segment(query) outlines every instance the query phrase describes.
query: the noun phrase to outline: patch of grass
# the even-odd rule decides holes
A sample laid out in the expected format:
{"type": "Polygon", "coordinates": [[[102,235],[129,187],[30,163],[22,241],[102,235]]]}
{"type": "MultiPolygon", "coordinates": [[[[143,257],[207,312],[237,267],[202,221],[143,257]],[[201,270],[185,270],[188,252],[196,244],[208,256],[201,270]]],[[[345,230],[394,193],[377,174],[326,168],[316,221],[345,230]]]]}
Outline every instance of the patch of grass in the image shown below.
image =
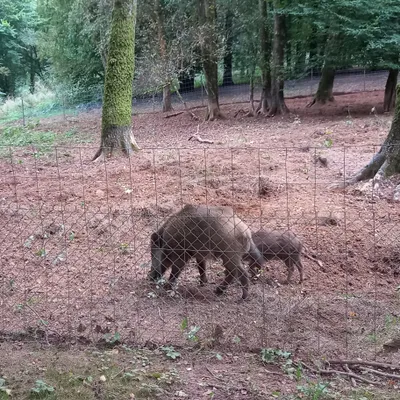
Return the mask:
{"type": "Polygon", "coordinates": [[[52,132],[46,132],[33,130],[31,124],[26,126],[9,126],[3,129],[0,133],[0,153],[7,153],[7,147],[20,147],[33,146],[35,149],[35,151],[46,151],[49,147],[53,145],[57,137],[56,133],[52,132]]]}
{"type": "Polygon", "coordinates": [[[88,137],[84,137],[78,133],[76,129],[71,129],[61,135],[50,131],[43,131],[37,130],[39,124],[28,124],[25,126],[9,126],[0,130],[0,155],[5,156],[9,154],[8,147],[32,147],[33,153],[31,154],[37,157],[51,150],[52,146],[59,144],[67,145],[71,144],[88,143],[94,141],[88,137]]]}
{"type": "Polygon", "coordinates": [[[126,350],[122,347],[108,351],[87,351],[74,349],[73,351],[36,351],[21,355],[19,360],[14,359],[4,370],[6,376],[3,380],[3,385],[9,392],[0,391],[0,400],[14,398],[24,400],[32,399],[59,400],[89,400],[102,399],[106,400],[135,399],[171,398],[174,385],[179,382],[179,376],[175,369],[167,368],[157,359],[161,355],[149,354],[149,361],[143,365],[143,357],[147,358],[142,351],[133,349],[126,350]]]}

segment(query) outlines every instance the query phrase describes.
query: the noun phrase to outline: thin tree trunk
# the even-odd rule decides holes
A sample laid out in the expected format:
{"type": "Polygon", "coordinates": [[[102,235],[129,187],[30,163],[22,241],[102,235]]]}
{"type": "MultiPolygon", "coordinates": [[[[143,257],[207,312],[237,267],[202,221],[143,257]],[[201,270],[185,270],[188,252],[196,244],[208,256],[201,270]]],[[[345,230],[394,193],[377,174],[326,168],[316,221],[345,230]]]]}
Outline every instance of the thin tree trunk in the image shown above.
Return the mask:
{"type": "Polygon", "coordinates": [[[259,0],[259,7],[261,19],[260,31],[261,57],[261,63],[260,65],[262,77],[262,88],[261,99],[257,111],[265,114],[268,112],[269,106],[271,99],[271,72],[270,65],[271,43],[271,38],[269,33],[268,24],[268,19],[267,0],[259,0]]]}
{"type": "Polygon", "coordinates": [[[36,61],[34,57],[34,54],[33,49],[31,46],[30,53],[30,93],[32,93],[32,95],[35,91],[35,67],[36,61]]]}
{"type": "Polygon", "coordinates": [[[140,149],[135,140],[132,131],[132,96],[134,69],[134,46],[136,11],[136,0],[116,0],[112,14],[111,31],[105,78],[103,106],[102,113],[102,123],[101,144],[99,149],[92,160],[98,159],[101,155],[111,156],[115,149],[121,149],[125,154],[129,154],[134,150],[140,149]]]}
{"type": "Polygon", "coordinates": [[[389,69],[389,72],[385,88],[384,101],[384,112],[388,112],[394,107],[396,95],[396,87],[399,70],[397,69],[389,69]]]}
{"type": "Polygon", "coordinates": [[[279,0],[275,0],[274,3],[275,8],[274,23],[274,34],[272,58],[272,75],[271,102],[268,114],[268,116],[273,116],[279,114],[284,114],[289,112],[284,100],[284,58],[285,36],[285,15],[279,12],[279,0]]]}
{"type": "Polygon", "coordinates": [[[223,86],[234,85],[232,73],[233,65],[233,55],[232,51],[233,41],[233,14],[230,8],[227,11],[225,19],[225,24],[226,44],[224,58],[223,86]]]}
{"type": "Polygon", "coordinates": [[[216,45],[216,0],[199,0],[199,18],[201,29],[201,49],[203,61],[203,65],[208,103],[206,118],[206,120],[213,120],[222,116],[219,108],[218,87],[218,71],[216,45]]]}
{"type": "Polygon", "coordinates": [[[330,35],[327,40],[325,48],[325,53],[324,62],[321,73],[321,76],[316,94],[314,98],[307,106],[308,108],[317,103],[322,105],[329,101],[330,102],[334,101],[333,90],[336,69],[332,65],[332,50],[335,42],[334,35],[330,35]]]}
{"type": "MultiPolygon", "coordinates": [[[[164,69],[168,68],[167,67],[167,45],[165,35],[164,13],[163,6],[160,0],[155,0],[156,20],[160,54],[164,69]]],[[[172,105],[171,96],[171,85],[168,81],[163,88],[163,112],[167,112],[173,109],[172,105]]]]}

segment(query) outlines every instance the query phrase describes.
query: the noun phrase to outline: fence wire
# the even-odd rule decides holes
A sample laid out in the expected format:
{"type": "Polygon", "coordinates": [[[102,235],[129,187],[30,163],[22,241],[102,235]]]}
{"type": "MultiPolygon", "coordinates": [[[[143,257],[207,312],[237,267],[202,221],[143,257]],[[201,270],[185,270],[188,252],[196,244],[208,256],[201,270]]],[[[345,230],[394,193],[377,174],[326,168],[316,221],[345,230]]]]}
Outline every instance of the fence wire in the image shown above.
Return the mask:
{"type": "MultiPolygon", "coordinates": [[[[53,92],[46,93],[45,100],[38,101],[35,95],[23,95],[13,101],[9,105],[5,104],[0,110],[0,119],[4,121],[13,120],[18,120],[21,124],[25,125],[45,116],[60,115],[66,120],[77,115],[81,112],[94,111],[101,111],[102,101],[102,87],[97,87],[83,91],[79,89],[58,89],[53,92]]],[[[334,84],[334,94],[340,94],[384,90],[388,71],[371,71],[365,70],[346,70],[337,72],[334,84]]],[[[207,106],[207,98],[204,77],[199,77],[197,85],[186,86],[183,82],[179,88],[179,93],[173,91],[171,98],[172,106],[175,111],[179,111],[190,108],[207,106]]],[[[317,70],[311,70],[308,76],[302,78],[285,81],[285,98],[314,96],[317,90],[321,72],[317,70]]],[[[162,111],[162,91],[148,91],[144,94],[138,93],[134,89],[132,112],[136,114],[156,112],[162,111]]],[[[250,102],[250,89],[249,84],[235,84],[219,87],[219,100],[221,105],[250,102]]],[[[261,94],[261,83],[256,81],[254,91],[254,100],[259,101],[261,94]]]]}
{"type": "MultiPolygon", "coordinates": [[[[355,189],[347,191],[329,189],[333,181],[327,169],[317,163],[307,170],[301,167],[309,157],[317,159],[319,148],[144,149],[140,154],[122,162],[109,158],[94,164],[88,161],[95,150],[88,147],[55,147],[44,157],[38,157],[21,148],[2,149],[0,214],[1,313],[0,330],[3,337],[22,337],[34,340],[99,342],[118,340],[139,345],[194,345],[206,348],[222,345],[237,352],[268,347],[286,349],[308,355],[374,358],[387,340],[400,330],[399,312],[400,298],[396,288],[400,285],[399,252],[398,241],[400,225],[397,205],[378,198],[373,187],[366,195],[355,189]],[[224,268],[219,259],[207,261],[208,284],[199,286],[199,273],[193,259],[183,270],[175,291],[167,291],[161,283],[151,282],[148,277],[151,267],[150,236],[186,204],[232,207],[236,215],[253,233],[263,229],[273,232],[291,231],[305,246],[305,251],[320,260],[322,265],[302,255],[305,281],[300,284],[298,271],[293,272],[293,282],[283,285],[289,271],[282,259],[268,261],[257,279],[250,282],[248,300],[240,300],[242,292],[239,283],[234,281],[222,296],[215,295],[215,288],[224,278],[224,268]]],[[[338,172],[335,180],[340,183],[354,167],[354,158],[360,156],[360,146],[329,148],[338,172]]],[[[361,154],[367,160],[378,148],[369,146],[362,149],[361,154]]],[[[199,245],[205,246],[203,236],[199,245]]]]}

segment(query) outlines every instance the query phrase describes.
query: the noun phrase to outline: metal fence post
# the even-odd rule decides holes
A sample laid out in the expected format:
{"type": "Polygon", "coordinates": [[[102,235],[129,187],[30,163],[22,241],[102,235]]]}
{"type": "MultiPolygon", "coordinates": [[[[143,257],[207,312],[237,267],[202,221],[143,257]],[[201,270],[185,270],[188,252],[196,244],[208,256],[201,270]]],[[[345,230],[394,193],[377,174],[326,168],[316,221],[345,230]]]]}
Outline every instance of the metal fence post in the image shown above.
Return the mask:
{"type": "Polygon", "coordinates": [[[366,70],[364,67],[364,71],[363,75],[364,79],[363,86],[363,90],[365,93],[366,89],[366,70]]]}
{"type": "Polygon", "coordinates": [[[313,68],[311,68],[310,75],[310,95],[313,96],[313,68]]]}
{"type": "Polygon", "coordinates": [[[201,105],[204,106],[204,94],[203,81],[203,77],[201,74],[200,78],[201,86],[201,105]]]}
{"type": "Polygon", "coordinates": [[[21,97],[21,104],[22,112],[23,126],[27,125],[26,124],[25,118],[25,114],[24,101],[22,95],[21,97]]]}

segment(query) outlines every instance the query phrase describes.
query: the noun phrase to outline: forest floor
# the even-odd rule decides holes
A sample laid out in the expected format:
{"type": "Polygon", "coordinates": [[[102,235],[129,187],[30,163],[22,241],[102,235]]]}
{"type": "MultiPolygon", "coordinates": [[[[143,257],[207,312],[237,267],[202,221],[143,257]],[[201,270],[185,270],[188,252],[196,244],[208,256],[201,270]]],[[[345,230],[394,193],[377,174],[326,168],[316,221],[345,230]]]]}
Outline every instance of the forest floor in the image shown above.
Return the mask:
{"type": "MultiPolygon", "coordinates": [[[[192,109],[199,122],[186,113],[167,118],[162,113],[134,115],[134,134],[142,150],[128,158],[118,157],[91,163],[99,142],[101,117],[99,109],[72,117],[61,116],[32,121],[24,128],[17,124],[3,126],[0,138],[0,231],[1,343],[0,374],[7,377],[4,384],[21,398],[27,398],[37,376],[56,390],[56,394],[39,382],[42,398],[112,399],[131,398],[249,399],[268,398],[294,399],[309,398],[394,399],[400,389],[396,380],[356,370],[357,374],[376,380],[376,385],[351,387],[349,382],[326,376],[320,378],[299,366],[300,360],[315,366],[332,359],[364,359],[400,365],[400,351],[387,343],[400,336],[400,225],[399,204],[392,201],[391,191],[400,181],[398,176],[391,178],[376,194],[361,184],[342,190],[329,188],[365,165],[383,142],[391,125],[392,114],[382,114],[382,91],[337,96],[335,102],[322,107],[305,108],[310,98],[288,99],[287,104],[292,114],[281,118],[245,117],[247,103],[222,107],[226,119],[204,124],[204,108],[192,109]],[[239,302],[240,288],[234,283],[221,298],[212,292],[223,271],[218,262],[208,269],[210,284],[200,289],[197,270],[189,265],[182,275],[178,293],[173,297],[148,281],[150,234],[172,213],[186,203],[230,205],[251,228],[291,229],[322,262],[323,266],[304,258],[305,280],[300,286],[296,273],[292,285],[280,285],[287,273],[282,262],[271,261],[259,280],[251,285],[249,300],[239,302]],[[196,134],[214,142],[207,145],[188,138],[196,134]],[[266,284],[266,275],[277,282],[275,289],[266,284]],[[21,146],[9,148],[10,142],[21,146]],[[331,382],[325,390],[323,382],[331,382]]],[[[0,380],[0,400],[5,395],[0,380]]]]}

